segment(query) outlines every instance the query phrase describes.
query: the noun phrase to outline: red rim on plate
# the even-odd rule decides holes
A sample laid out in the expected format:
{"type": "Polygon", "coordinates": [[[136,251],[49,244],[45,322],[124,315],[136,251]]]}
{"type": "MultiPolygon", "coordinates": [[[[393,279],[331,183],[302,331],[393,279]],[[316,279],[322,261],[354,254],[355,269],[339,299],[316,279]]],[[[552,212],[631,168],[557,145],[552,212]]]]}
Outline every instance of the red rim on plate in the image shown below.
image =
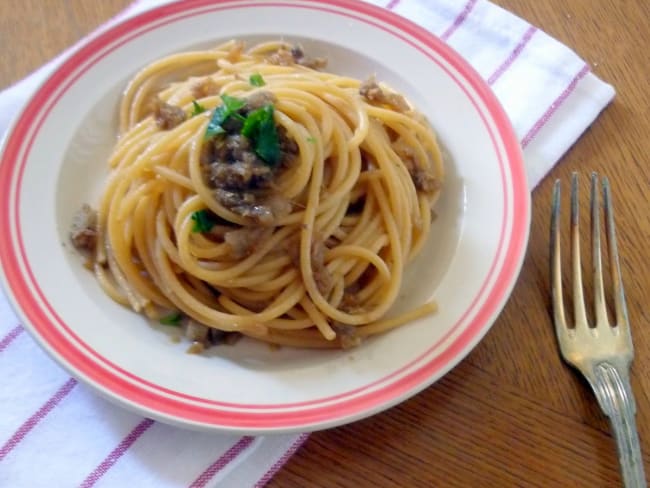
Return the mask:
{"type": "Polygon", "coordinates": [[[71,372],[103,393],[120,400],[123,405],[134,407],[164,421],[217,429],[256,432],[308,430],[312,428],[336,425],[378,412],[419,391],[453,367],[485,334],[509,295],[521,266],[527,242],[530,213],[530,198],[519,143],[500,104],[479,75],[453,51],[429,32],[390,11],[354,0],[302,0],[298,2],[271,2],[255,3],[244,0],[189,0],[153,9],[115,26],[85,44],[65,61],[38,90],[18,118],[7,137],[0,162],[0,259],[7,291],[27,327],[48,352],[71,372]],[[198,398],[157,385],[124,370],[83,342],[61,318],[40,288],[30,267],[23,243],[19,213],[22,177],[33,143],[49,113],[70,86],[94,65],[111,52],[133,39],[178,20],[220,10],[254,8],[261,5],[282,8],[300,8],[327,12],[370,24],[400,38],[438,64],[431,51],[453,68],[455,73],[440,65],[472,101],[499,155],[500,170],[504,188],[503,217],[498,249],[483,286],[468,309],[442,340],[428,350],[432,350],[459,330],[462,323],[464,328],[444,349],[431,358],[424,354],[399,370],[371,384],[333,396],[292,404],[250,405],[221,402],[198,398]],[[471,86],[471,93],[463,84],[471,86]]]}

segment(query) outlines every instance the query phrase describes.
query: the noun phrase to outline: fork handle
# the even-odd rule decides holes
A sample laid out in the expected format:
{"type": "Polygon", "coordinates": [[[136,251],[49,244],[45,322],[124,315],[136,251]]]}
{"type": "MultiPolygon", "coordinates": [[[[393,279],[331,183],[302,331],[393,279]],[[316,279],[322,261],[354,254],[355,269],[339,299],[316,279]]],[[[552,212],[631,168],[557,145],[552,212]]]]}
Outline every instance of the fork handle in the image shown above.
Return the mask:
{"type": "Polygon", "coordinates": [[[601,362],[594,367],[594,375],[592,386],[599,403],[605,414],[609,417],[616,443],[624,488],[647,488],[644,472],[644,468],[635,418],[636,408],[629,379],[628,368],[618,368],[608,362],[601,362]]]}

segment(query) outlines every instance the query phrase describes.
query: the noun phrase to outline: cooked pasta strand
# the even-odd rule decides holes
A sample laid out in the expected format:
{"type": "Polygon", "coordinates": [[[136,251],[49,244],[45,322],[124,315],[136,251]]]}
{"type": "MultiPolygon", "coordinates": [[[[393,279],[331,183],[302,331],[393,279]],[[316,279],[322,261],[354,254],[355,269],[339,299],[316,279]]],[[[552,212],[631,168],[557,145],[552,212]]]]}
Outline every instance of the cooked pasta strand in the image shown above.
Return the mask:
{"type": "Polygon", "coordinates": [[[432,208],[439,195],[445,172],[435,134],[424,117],[388,87],[309,68],[290,46],[280,41],[261,43],[244,51],[242,43],[232,41],[208,50],[175,54],[146,66],[129,82],[120,105],[120,138],[108,162],[110,172],[98,208],[98,237],[94,269],[101,286],[112,299],[156,319],[171,309],[214,329],[238,332],[264,341],[299,347],[347,347],[370,335],[381,333],[436,310],[433,301],[395,318],[389,314],[402,284],[404,266],[419,253],[430,231],[432,208]]]}

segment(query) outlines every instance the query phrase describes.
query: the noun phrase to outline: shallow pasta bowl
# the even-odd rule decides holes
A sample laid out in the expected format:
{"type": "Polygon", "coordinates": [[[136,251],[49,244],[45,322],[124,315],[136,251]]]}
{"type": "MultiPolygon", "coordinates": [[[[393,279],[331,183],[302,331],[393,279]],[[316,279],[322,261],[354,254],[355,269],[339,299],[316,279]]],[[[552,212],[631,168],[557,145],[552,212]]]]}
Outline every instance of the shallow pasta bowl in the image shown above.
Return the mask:
{"type": "Polygon", "coordinates": [[[240,1],[197,0],[166,5],[126,21],[89,40],[65,60],[31,98],[5,138],[0,164],[0,258],[4,288],[28,330],[51,356],[76,377],[119,404],[153,418],[187,427],[219,431],[262,433],[314,430],[354,421],[395,405],[436,381],[466,356],[490,328],[511,292],[524,258],[530,220],[529,194],[519,145],[507,118],[491,91],[465,61],[428,32],[383,9],[352,0],[240,1]],[[247,338],[231,346],[219,346],[202,355],[185,354],[186,345],[174,343],[164,331],[107,298],[68,243],[68,230],[73,214],[84,203],[96,200],[107,173],[105,162],[116,139],[118,99],[128,79],[144,65],[167,54],[218,43],[235,37],[248,42],[281,38],[302,44],[308,53],[329,58],[328,71],[360,78],[373,74],[407,96],[430,120],[447,155],[447,177],[430,238],[422,254],[409,266],[394,314],[435,298],[440,311],[365,342],[360,347],[339,351],[319,351],[284,348],[275,350],[247,338]]]}

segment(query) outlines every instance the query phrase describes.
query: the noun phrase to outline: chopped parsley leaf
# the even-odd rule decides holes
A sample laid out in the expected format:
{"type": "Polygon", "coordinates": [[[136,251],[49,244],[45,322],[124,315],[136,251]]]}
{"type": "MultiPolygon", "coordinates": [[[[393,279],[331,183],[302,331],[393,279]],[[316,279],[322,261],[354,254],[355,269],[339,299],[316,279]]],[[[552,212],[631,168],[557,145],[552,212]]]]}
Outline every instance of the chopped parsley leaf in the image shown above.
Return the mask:
{"type": "Polygon", "coordinates": [[[257,139],[255,141],[255,151],[262,159],[272,166],[274,166],[279,162],[281,157],[279,139],[276,126],[272,116],[270,119],[266,119],[261,122],[257,139]]]}
{"type": "Polygon", "coordinates": [[[256,154],[268,164],[274,167],[280,160],[281,154],[278,133],[273,117],[274,109],[273,105],[268,104],[248,114],[242,128],[241,133],[252,141],[256,154]]]}
{"type": "Polygon", "coordinates": [[[311,136],[307,138],[307,142],[311,143],[315,143],[316,142],[316,138],[312,136],[311,136]]]}
{"type": "Polygon", "coordinates": [[[193,107],[190,115],[193,117],[202,113],[206,111],[206,108],[204,107],[195,100],[192,101],[193,107]]]}
{"type": "Polygon", "coordinates": [[[168,315],[165,316],[160,319],[160,323],[164,325],[175,326],[179,326],[183,316],[180,312],[176,311],[178,312],[173,312],[168,315]]]}
{"type": "Polygon", "coordinates": [[[249,113],[247,117],[241,130],[241,134],[252,140],[257,134],[258,129],[260,124],[262,120],[269,117],[269,113],[271,116],[274,110],[272,105],[266,105],[249,113]]]}
{"type": "Polygon", "coordinates": [[[245,105],[245,100],[240,99],[223,94],[221,97],[223,103],[214,110],[206,131],[205,138],[209,139],[214,136],[225,132],[222,125],[230,116],[235,115],[241,118],[241,115],[235,113],[245,105]]]}
{"type": "MultiPolygon", "coordinates": [[[[251,140],[255,152],[267,165],[274,166],[279,163],[281,156],[280,143],[277,128],[274,121],[274,107],[271,103],[249,113],[245,117],[238,112],[246,105],[246,100],[233,97],[223,94],[222,99],[222,104],[214,110],[204,137],[208,139],[226,132],[223,125],[230,116],[242,122],[241,134],[251,140]]],[[[196,211],[192,218],[195,222],[193,232],[208,232],[213,224],[209,220],[203,221],[203,215],[196,211]]]]}
{"type": "Polygon", "coordinates": [[[266,84],[263,78],[259,73],[257,73],[250,75],[249,82],[252,86],[259,87],[263,86],[266,84]]]}
{"type": "Polygon", "coordinates": [[[233,97],[225,94],[221,96],[223,103],[231,114],[234,113],[244,107],[246,100],[233,97]]]}
{"type": "Polygon", "coordinates": [[[194,222],[192,232],[198,232],[200,233],[209,232],[216,223],[215,219],[210,211],[206,209],[193,212],[191,218],[194,222]]]}

